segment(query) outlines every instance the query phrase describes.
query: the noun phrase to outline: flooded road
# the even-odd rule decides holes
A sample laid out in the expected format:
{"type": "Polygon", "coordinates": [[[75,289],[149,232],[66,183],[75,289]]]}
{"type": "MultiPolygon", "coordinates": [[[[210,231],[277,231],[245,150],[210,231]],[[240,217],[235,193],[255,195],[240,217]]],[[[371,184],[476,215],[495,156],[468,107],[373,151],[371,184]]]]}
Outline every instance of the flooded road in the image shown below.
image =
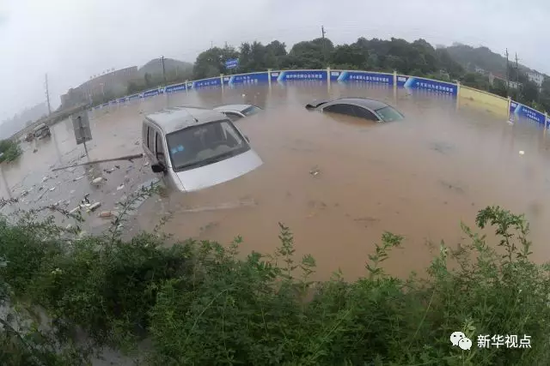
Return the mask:
{"type": "MultiPolygon", "coordinates": [[[[353,278],[365,274],[364,263],[385,230],[405,236],[404,248],[393,253],[386,266],[392,274],[404,276],[427,265],[431,257],[425,243],[443,240],[453,246],[461,240],[460,221],[473,226],[477,211],[488,205],[498,204],[517,213],[525,212],[531,224],[535,259],[542,262],[550,259],[550,250],[543,245],[550,233],[549,218],[550,178],[546,170],[550,159],[548,138],[534,124],[523,122],[512,125],[488,113],[456,108],[456,99],[422,92],[411,94],[402,89],[396,95],[388,88],[332,84],[305,83],[288,85],[261,86],[204,90],[168,95],[90,113],[93,140],[89,146],[90,157],[95,160],[141,152],[141,121],[146,114],[171,106],[181,105],[211,107],[228,103],[252,103],[266,109],[263,113],[236,123],[250,139],[252,146],[264,161],[264,165],[255,171],[230,182],[191,194],[170,193],[167,197],[150,199],[143,204],[133,222],[134,230],[152,230],[167,213],[172,213],[163,230],[182,239],[190,237],[215,240],[226,244],[239,234],[243,237],[242,252],[257,251],[270,254],[278,245],[279,221],[289,226],[294,234],[297,255],[312,253],[318,264],[318,278],[325,279],[341,267],[346,277],[353,278]],[[383,100],[396,107],[407,117],[404,121],[381,124],[307,111],[304,105],[314,99],[341,96],[362,96],[383,100]]],[[[75,145],[71,122],[65,121],[52,128],[52,139],[30,144],[17,164],[3,168],[0,195],[16,197],[33,185],[44,188],[25,197],[28,207],[42,202],[61,202],[71,209],[89,192],[91,201],[102,201],[102,209],[111,210],[120,198],[155,176],[143,161],[106,163],[91,172],[82,167],[53,174],[50,168],[85,161],[83,148],[75,145]],[[90,181],[100,175],[108,180],[96,187],[90,181]]],[[[95,228],[104,227],[105,220],[97,218],[97,213],[88,215],[95,228]]]]}

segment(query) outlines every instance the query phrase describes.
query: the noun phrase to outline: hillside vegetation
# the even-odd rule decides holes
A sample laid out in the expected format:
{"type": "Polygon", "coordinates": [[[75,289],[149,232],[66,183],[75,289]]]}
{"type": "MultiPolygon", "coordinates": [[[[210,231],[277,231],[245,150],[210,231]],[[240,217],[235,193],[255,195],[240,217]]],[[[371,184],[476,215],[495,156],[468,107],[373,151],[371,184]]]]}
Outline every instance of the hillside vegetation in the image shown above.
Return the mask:
{"type": "MultiPolygon", "coordinates": [[[[468,71],[475,71],[474,66],[478,66],[486,71],[502,75],[505,75],[507,71],[507,64],[506,59],[503,55],[493,52],[488,47],[479,47],[475,48],[467,45],[459,44],[455,44],[452,46],[445,48],[450,55],[458,62],[465,67],[470,69],[468,71]]],[[[519,64],[520,71],[533,71],[523,65],[519,64]]],[[[516,66],[513,64],[512,55],[510,55],[508,68],[516,66]]]]}
{"type": "Polygon", "coordinates": [[[516,68],[508,67],[509,80],[517,80],[522,84],[519,90],[513,89],[508,90],[504,81],[497,79],[491,84],[488,75],[473,72],[475,65],[489,71],[506,75],[506,59],[484,47],[474,48],[467,46],[457,45],[447,48],[435,48],[423,39],[419,39],[413,42],[408,42],[402,39],[392,38],[390,40],[368,39],[361,37],[355,43],[336,45],[326,37],[295,43],[287,53],[286,45],[276,40],[266,45],[259,42],[243,43],[239,48],[229,47],[220,48],[214,47],[199,54],[192,73],[195,78],[213,77],[221,74],[263,71],[268,68],[277,69],[317,69],[329,66],[334,69],[366,70],[391,72],[395,70],[399,73],[450,81],[459,80],[465,85],[494,93],[505,97],[509,95],[515,100],[543,111],[550,110],[550,80],[546,79],[541,91],[536,84],[528,80],[525,67],[516,68]],[[225,61],[233,58],[239,58],[239,67],[235,70],[226,70],[225,61]]]}

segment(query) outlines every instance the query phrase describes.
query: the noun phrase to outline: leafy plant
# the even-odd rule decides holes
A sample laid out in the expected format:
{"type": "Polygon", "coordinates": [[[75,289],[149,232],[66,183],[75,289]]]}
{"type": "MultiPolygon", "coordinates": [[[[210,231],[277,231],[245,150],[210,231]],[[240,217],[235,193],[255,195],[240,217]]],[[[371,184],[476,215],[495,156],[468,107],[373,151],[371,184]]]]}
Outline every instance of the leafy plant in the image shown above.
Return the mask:
{"type": "Polygon", "coordinates": [[[30,309],[43,308],[49,316],[53,332],[44,332],[33,319],[25,332],[14,332],[13,319],[2,318],[0,323],[9,325],[0,329],[0,356],[11,363],[68,365],[84,362],[73,342],[75,331],[82,330],[99,345],[107,344],[129,350],[143,337],[150,337],[153,344],[146,361],[153,365],[219,364],[274,365],[545,365],[550,363],[550,351],[546,345],[550,332],[550,266],[534,264],[530,259],[529,227],[524,217],[495,206],[482,209],[475,220],[480,233],[462,224],[466,238],[456,249],[440,243],[436,254],[425,275],[399,279],[384,273],[382,265],[393,249],[402,246],[403,237],[386,232],[367,263],[365,276],[354,281],[346,281],[341,272],[336,272],[329,281],[318,282],[311,279],[315,271],[315,260],[308,254],[300,260],[295,259],[294,238],[289,228],[280,223],[280,247],[270,256],[254,252],[245,255],[239,252],[240,236],[226,247],[214,242],[190,240],[165,246],[164,236],[144,233],[126,241],[116,232],[70,240],[52,222],[0,221],[0,275],[13,307],[30,309]],[[508,334],[531,337],[530,348],[478,347],[477,336],[508,334]],[[470,352],[451,345],[448,337],[456,331],[462,331],[474,343],[470,352]]]}

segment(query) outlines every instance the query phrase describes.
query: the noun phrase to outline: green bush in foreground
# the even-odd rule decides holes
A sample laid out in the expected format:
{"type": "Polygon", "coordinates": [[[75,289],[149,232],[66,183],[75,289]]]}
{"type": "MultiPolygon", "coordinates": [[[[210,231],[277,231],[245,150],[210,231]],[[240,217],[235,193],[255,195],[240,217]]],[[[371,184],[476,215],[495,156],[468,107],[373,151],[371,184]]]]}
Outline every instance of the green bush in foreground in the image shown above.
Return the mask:
{"type": "MultiPolygon", "coordinates": [[[[239,237],[227,248],[216,243],[190,241],[163,248],[163,237],[144,234],[128,242],[106,237],[89,238],[68,243],[57,240],[49,225],[0,224],[0,256],[7,264],[0,267],[0,277],[13,292],[12,301],[43,306],[59,330],[82,329],[99,344],[130,345],[140,337],[149,337],[153,342],[146,359],[153,365],[435,365],[550,365],[550,309],[549,305],[550,285],[548,268],[529,261],[528,226],[523,216],[514,215],[498,207],[489,207],[479,212],[476,221],[479,228],[493,226],[500,241],[496,250],[488,246],[486,237],[462,226],[468,240],[453,251],[442,243],[425,280],[414,277],[404,280],[387,276],[380,267],[392,248],[401,246],[402,237],[386,233],[366,264],[366,277],[347,283],[338,272],[327,282],[310,281],[316,263],[309,255],[295,262],[292,233],[281,224],[280,247],[271,257],[253,253],[244,258],[238,254],[239,237]],[[478,348],[477,335],[531,335],[531,348],[478,348]],[[474,342],[470,352],[451,345],[449,338],[454,331],[462,331],[474,342]]],[[[8,352],[1,342],[2,354],[8,352]]]]}
{"type": "Polygon", "coordinates": [[[22,150],[19,145],[15,142],[11,140],[0,140],[0,163],[5,161],[10,162],[14,161],[22,154],[22,150]]]}

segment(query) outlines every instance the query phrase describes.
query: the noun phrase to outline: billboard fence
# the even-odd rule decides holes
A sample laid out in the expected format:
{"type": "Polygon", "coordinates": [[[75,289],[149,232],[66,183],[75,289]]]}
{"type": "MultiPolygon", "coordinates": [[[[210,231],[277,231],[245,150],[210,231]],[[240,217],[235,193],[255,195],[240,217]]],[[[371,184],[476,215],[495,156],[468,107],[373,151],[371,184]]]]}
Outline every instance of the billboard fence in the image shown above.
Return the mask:
{"type": "Polygon", "coordinates": [[[484,107],[494,113],[516,119],[523,118],[550,127],[550,120],[546,114],[514,101],[484,91],[462,86],[460,84],[401,74],[353,70],[334,70],[328,69],[302,70],[270,70],[243,74],[225,75],[180,83],[152,89],[140,93],[118,98],[94,107],[93,109],[100,109],[129,102],[134,100],[147,98],[166,93],[173,93],[204,88],[211,88],[226,87],[231,88],[241,85],[250,85],[268,83],[271,87],[273,83],[290,83],[298,81],[319,81],[329,83],[341,83],[374,84],[383,86],[413,90],[422,90],[457,98],[467,104],[476,104],[484,107]]]}

